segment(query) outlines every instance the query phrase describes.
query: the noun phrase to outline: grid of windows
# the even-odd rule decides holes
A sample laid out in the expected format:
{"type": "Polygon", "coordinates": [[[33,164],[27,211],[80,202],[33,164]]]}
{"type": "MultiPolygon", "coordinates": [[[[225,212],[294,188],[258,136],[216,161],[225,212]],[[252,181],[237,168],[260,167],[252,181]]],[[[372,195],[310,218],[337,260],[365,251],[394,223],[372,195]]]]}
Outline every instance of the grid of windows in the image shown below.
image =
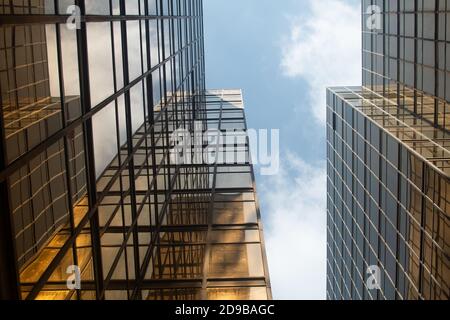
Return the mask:
{"type": "Polygon", "coordinates": [[[448,102],[450,98],[450,18],[448,14],[450,7],[450,1],[444,0],[397,0],[393,1],[375,0],[363,0],[363,85],[393,100],[399,99],[396,102],[432,124],[448,130],[450,126],[448,111],[448,102]],[[375,18],[381,21],[380,28],[369,28],[370,24],[375,18]],[[366,9],[374,5],[379,8],[379,18],[372,15],[376,12],[366,9]]]}
{"type": "Polygon", "coordinates": [[[450,211],[449,205],[450,171],[450,139],[448,131],[449,72],[447,48],[449,43],[448,18],[449,0],[398,0],[394,1],[364,0],[362,4],[363,24],[363,86],[330,88],[327,92],[328,222],[328,248],[327,295],[329,299],[437,299],[448,300],[450,296],[450,211]],[[381,273],[379,283],[372,283],[372,267],[378,267],[381,273]]]}
{"type": "Polygon", "coordinates": [[[241,90],[205,91],[202,7],[202,0],[96,1],[1,1],[4,24],[0,28],[4,41],[0,47],[0,53],[8,64],[0,69],[2,96],[0,150],[5,155],[0,162],[0,206],[12,214],[0,217],[2,298],[53,299],[269,299],[271,295],[258,202],[255,195],[253,169],[250,161],[241,90]],[[192,131],[199,126],[202,133],[209,129],[236,130],[235,135],[245,139],[219,139],[211,145],[201,144],[202,153],[211,154],[211,148],[224,158],[244,156],[245,162],[179,165],[171,158],[172,135],[179,127],[192,131]],[[71,29],[66,26],[66,8],[73,3],[81,10],[81,29],[71,29]],[[71,266],[77,266],[81,272],[81,289],[66,287],[71,266]],[[15,129],[15,140],[9,139],[8,122],[9,112],[16,113],[9,126],[15,129]],[[23,102],[16,93],[24,87],[15,80],[20,77],[27,87],[23,102]],[[26,52],[23,63],[16,64],[23,46],[26,52]],[[37,84],[44,80],[42,99],[38,94],[37,84]],[[23,140],[39,140],[23,149],[23,140]],[[32,15],[47,14],[40,24],[32,15]],[[25,81],[18,69],[27,68],[25,81]],[[42,58],[35,56],[37,44],[42,58]],[[25,40],[17,42],[19,32],[25,40]],[[36,231],[43,230],[45,237],[36,231]]]}
{"type": "Polygon", "coordinates": [[[400,129],[382,125],[383,121],[372,115],[373,103],[367,96],[374,93],[362,88],[343,88],[329,89],[327,107],[328,157],[328,298],[336,299],[448,299],[450,291],[450,262],[448,256],[450,248],[450,205],[449,201],[450,181],[440,170],[433,166],[421,155],[400,140],[403,136],[393,134],[400,129]],[[371,266],[378,266],[381,270],[381,290],[372,290],[367,285],[368,276],[367,269],[371,266]]]}
{"type": "MultiPolygon", "coordinates": [[[[5,137],[5,160],[8,165],[44,141],[62,127],[62,114],[61,99],[51,97],[50,88],[46,30],[45,26],[20,25],[22,26],[8,26],[0,29],[0,54],[1,58],[0,75],[3,128],[5,137]]],[[[67,139],[69,146],[65,155],[63,142],[59,141],[43,151],[27,164],[9,176],[8,185],[10,192],[10,204],[13,220],[18,266],[23,267],[49,240],[55,231],[68,221],[69,211],[68,206],[65,169],[65,156],[69,159],[68,165],[71,172],[72,201],[78,201],[85,192],[83,139],[82,130],[75,130],[72,136],[67,139]]],[[[64,106],[65,114],[77,112],[80,108],[79,97],[67,97],[64,106]]]]}

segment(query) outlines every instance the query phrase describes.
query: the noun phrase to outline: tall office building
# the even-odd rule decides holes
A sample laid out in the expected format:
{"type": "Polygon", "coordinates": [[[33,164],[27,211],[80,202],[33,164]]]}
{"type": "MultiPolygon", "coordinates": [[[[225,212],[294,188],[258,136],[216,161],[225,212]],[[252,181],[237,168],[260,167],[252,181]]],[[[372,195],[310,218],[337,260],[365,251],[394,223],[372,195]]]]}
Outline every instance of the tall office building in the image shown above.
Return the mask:
{"type": "Polygon", "coordinates": [[[329,299],[437,299],[448,300],[450,296],[450,120],[449,116],[450,84],[450,1],[426,0],[376,1],[364,0],[362,4],[363,19],[363,86],[330,88],[327,93],[328,189],[328,258],[327,295],[329,299]]]}
{"type": "Polygon", "coordinates": [[[0,284],[0,299],[271,299],[271,294],[260,214],[250,156],[241,90],[205,90],[202,0],[94,1],[4,1],[0,3],[0,125],[0,284]],[[183,133],[183,149],[177,149],[177,133],[183,133]]]}

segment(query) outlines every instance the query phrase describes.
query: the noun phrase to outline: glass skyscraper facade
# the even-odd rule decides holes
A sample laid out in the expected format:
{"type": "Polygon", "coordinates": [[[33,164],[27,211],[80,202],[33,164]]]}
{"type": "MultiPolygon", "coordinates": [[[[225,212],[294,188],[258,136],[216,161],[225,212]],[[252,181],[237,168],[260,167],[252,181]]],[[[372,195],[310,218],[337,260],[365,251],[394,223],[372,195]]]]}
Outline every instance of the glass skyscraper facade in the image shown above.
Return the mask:
{"type": "Polygon", "coordinates": [[[261,220],[249,147],[242,94],[240,90],[206,90],[205,74],[202,0],[156,0],[34,1],[0,0],[0,155],[0,299],[144,299],[272,299],[261,220]],[[177,145],[173,138],[180,129],[187,133],[190,148],[182,151],[183,163],[179,163],[174,156],[177,145]]]}
{"type": "Polygon", "coordinates": [[[428,0],[372,1],[366,0],[362,2],[363,28],[363,54],[362,86],[329,88],[327,92],[328,221],[327,299],[431,299],[448,300],[450,296],[450,137],[449,133],[450,61],[450,1],[428,0]]]}

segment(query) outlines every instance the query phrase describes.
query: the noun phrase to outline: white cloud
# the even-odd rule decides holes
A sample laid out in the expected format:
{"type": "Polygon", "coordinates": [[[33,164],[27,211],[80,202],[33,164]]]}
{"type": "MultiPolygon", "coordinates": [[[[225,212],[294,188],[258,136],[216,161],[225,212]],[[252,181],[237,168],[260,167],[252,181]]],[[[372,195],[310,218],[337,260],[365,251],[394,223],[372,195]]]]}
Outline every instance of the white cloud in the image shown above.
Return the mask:
{"type": "Polygon", "coordinates": [[[293,18],[290,35],[283,40],[282,57],[281,67],[285,75],[291,77],[302,77],[308,82],[309,90],[310,107],[315,117],[320,123],[325,124],[326,118],[326,105],[325,90],[327,86],[346,85],[361,85],[361,14],[359,5],[352,6],[348,2],[341,0],[307,0],[311,11],[299,17],[293,18]]]}
{"type": "Polygon", "coordinates": [[[268,259],[274,297],[276,299],[322,300],[326,298],[326,170],[324,162],[313,167],[291,153],[287,153],[279,175],[265,178],[261,195],[265,205],[265,215],[264,222],[266,226],[271,227],[265,229],[268,259]]]}
{"type": "MultiPolygon", "coordinates": [[[[326,299],[326,163],[309,164],[296,155],[289,152],[282,161],[282,169],[278,176],[263,178],[262,198],[265,206],[266,242],[274,299],[326,299]]],[[[281,68],[287,77],[304,79],[308,84],[307,93],[309,102],[306,106],[320,124],[325,124],[326,116],[326,87],[340,85],[361,85],[361,17],[359,4],[351,5],[346,0],[305,0],[310,10],[297,17],[291,19],[291,29],[288,37],[283,39],[281,68]]]]}

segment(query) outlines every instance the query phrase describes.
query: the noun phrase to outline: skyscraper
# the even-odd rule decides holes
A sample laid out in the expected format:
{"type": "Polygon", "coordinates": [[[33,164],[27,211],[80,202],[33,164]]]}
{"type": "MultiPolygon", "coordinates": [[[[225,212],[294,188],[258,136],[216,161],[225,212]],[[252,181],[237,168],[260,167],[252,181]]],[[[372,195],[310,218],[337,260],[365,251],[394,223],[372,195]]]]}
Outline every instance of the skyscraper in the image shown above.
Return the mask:
{"type": "Polygon", "coordinates": [[[1,94],[0,125],[0,206],[2,210],[0,220],[0,299],[271,299],[271,294],[261,220],[250,156],[241,90],[206,90],[205,85],[202,0],[97,1],[75,1],[72,5],[58,1],[6,1],[0,1],[0,88],[1,94]],[[176,143],[173,138],[178,130],[193,138],[187,153],[183,149],[184,164],[173,160],[176,143]],[[234,159],[234,161],[208,161],[212,157],[234,159]]]}
{"type": "Polygon", "coordinates": [[[450,43],[449,18],[450,2],[436,0],[366,1],[362,2],[363,24],[363,86],[330,88],[327,92],[328,186],[328,245],[327,298],[332,299],[437,299],[448,300],[450,296],[450,171],[449,99],[450,95],[450,43]]]}

